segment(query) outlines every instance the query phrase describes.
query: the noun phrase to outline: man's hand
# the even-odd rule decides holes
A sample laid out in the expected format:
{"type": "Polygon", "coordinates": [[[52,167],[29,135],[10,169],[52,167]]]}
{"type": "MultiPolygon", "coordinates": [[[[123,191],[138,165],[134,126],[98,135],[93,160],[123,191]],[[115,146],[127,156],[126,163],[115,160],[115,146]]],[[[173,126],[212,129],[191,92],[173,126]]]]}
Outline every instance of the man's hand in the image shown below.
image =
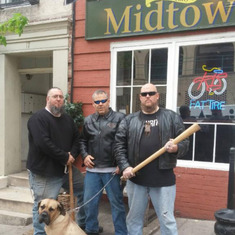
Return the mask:
{"type": "Polygon", "coordinates": [[[90,155],[87,155],[84,160],[84,165],[88,167],[89,168],[93,168],[95,164],[94,163],[93,161],[94,159],[95,158],[90,155]]]}
{"type": "Polygon", "coordinates": [[[115,174],[120,174],[120,170],[118,166],[117,165],[115,172],[115,174]]]}
{"type": "Polygon", "coordinates": [[[133,173],[133,168],[131,167],[127,167],[123,172],[123,177],[124,179],[128,179],[136,175],[133,173]]]}
{"type": "Polygon", "coordinates": [[[170,153],[174,153],[178,152],[178,145],[173,143],[173,139],[171,139],[165,144],[164,148],[165,146],[166,151],[170,153]]]}
{"type": "Polygon", "coordinates": [[[74,163],[75,160],[73,156],[69,153],[69,158],[67,162],[67,165],[74,163]]]}

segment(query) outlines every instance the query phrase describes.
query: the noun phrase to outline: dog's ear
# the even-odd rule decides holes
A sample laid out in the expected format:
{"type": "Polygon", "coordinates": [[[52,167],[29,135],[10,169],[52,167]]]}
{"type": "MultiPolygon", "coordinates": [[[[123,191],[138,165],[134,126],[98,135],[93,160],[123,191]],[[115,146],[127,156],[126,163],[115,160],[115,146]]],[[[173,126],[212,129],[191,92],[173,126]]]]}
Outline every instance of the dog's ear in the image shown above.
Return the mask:
{"type": "Polygon", "coordinates": [[[66,212],[62,203],[58,203],[58,208],[60,212],[61,215],[65,216],[66,212]]]}

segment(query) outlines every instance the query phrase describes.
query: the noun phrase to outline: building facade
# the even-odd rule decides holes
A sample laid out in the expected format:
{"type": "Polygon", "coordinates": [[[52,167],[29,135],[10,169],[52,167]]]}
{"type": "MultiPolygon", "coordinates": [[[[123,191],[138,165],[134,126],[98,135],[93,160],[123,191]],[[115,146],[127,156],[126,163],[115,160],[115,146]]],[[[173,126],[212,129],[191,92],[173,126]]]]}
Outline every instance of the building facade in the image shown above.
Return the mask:
{"type": "Polygon", "coordinates": [[[27,158],[28,144],[28,139],[27,122],[29,118],[33,113],[41,108],[45,107],[47,90],[53,86],[61,87],[65,94],[68,92],[68,81],[71,76],[70,61],[70,54],[72,26],[72,5],[65,5],[63,0],[16,0],[0,0],[0,23],[5,21],[12,17],[13,13],[20,13],[28,18],[29,22],[21,36],[11,34],[7,35],[7,47],[0,46],[0,146],[0,176],[5,176],[25,170],[25,163],[27,158]]]}
{"type": "Polygon", "coordinates": [[[235,101],[234,97],[235,77],[235,17],[235,1],[218,0],[214,1],[190,0],[127,0],[99,0],[79,0],[76,4],[76,23],[74,57],[74,76],[73,91],[74,99],[83,103],[85,117],[93,112],[91,96],[94,91],[99,88],[109,91],[112,109],[128,114],[140,110],[138,96],[140,88],[145,83],[150,82],[156,85],[160,94],[160,105],[180,113],[180,110],[188,109],[188,116],[183,115],[186,128],[195,122],[201,124],[201,130],[190,137],[190,149],[187,155],[180,159],[175,170],[177,183],[177,192],[175,210],[176,216],[205,219],[214,219],[214,212],[219,209],[227,207],[229,161],[230,149],[235,146],[234,135],[234,117],[235,101]]]}

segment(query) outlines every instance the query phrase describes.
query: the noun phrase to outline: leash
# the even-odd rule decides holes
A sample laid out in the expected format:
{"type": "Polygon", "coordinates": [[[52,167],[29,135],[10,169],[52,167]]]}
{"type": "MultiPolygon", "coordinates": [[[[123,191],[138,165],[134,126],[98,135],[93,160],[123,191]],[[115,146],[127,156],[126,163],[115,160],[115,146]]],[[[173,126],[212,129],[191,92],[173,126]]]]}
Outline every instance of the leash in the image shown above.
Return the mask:
{"type": "Polygon", "coordinates": [[[112,176],[108,181],[103,187],[104,188],[99,189],[101,190],[99,191],[92,197],[87,201],[80,206],[77,207],[73,209],[71,209],[68,211],[66,212],[70,214],[75,211],[77,212],[83,207],[89,203],[103,191],[108,184],[112,181],[116,174],[115,172],[112,172],[112,176]]]}

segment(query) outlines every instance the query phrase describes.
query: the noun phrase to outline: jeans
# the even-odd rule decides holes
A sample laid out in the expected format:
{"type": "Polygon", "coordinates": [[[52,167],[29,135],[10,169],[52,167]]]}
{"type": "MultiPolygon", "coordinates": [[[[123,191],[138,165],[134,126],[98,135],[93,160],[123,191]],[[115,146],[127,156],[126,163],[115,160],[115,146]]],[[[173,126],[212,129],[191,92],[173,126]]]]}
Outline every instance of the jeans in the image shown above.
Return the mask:
{"type": "MultiPolygon", "coordinates": [[[[34,197],[33,214],[33,219],[34,235],[46,235],[44,228],[44,223],[40,224],[38,220],[38,203],[43,199],[48,198],[52,198],[56,199],[62,187],[69,192],[69,175],[67,174],[61,177],[46,177],[35,174],[29,171],[29,178],[30,188],[32,189],[34,197]]],[[[83,205],[83,191],[84,177],[80,171],[75,167],[73,167],[73,186],[74,196],[77,197],[77,202],[78,206],[83,205]]],[[[85,212],[83,206],[78,212],[76,217],[76,221],[80,227],[85,226],[85,212]]]]}
{"type": "MultiPolygon", "coordinates": [[[[127,235],[126,219],[125,206],[124,208],[123,196],[120,184],[120,176],[115,175],[111,182],[107,185],[105,189],[107,193],[108,198],[110,202],[111,206],[112,217],[115,231],[115,235],[127,235]]],[[[103,187],[111,178],[113,176],[112,173],[96,173],[87,171],[85,178],[85,184],[84,201],[85,203],[100,191],[103,187]]],[[[99,228],[98,217],[99,202],[103,193],[101,192],[92,200],[85,206],[86,218],[86,233],[98,233],[99,228]]]]}
{"type": "Polygon", "coordinates": [[[178,235],[176,221],[174,215],[174,205],[176,193],[176,185],[165,187],[147,187],[135,184],[128,179],[126,187],[128,199],[129,211],[127,217],[127,221],[128,235],[142,235],[143,233],[144,217],[146,209],[148,202],[148,198],[150,197],[159,221],[160,227],[161,235],[178,235]]]}

